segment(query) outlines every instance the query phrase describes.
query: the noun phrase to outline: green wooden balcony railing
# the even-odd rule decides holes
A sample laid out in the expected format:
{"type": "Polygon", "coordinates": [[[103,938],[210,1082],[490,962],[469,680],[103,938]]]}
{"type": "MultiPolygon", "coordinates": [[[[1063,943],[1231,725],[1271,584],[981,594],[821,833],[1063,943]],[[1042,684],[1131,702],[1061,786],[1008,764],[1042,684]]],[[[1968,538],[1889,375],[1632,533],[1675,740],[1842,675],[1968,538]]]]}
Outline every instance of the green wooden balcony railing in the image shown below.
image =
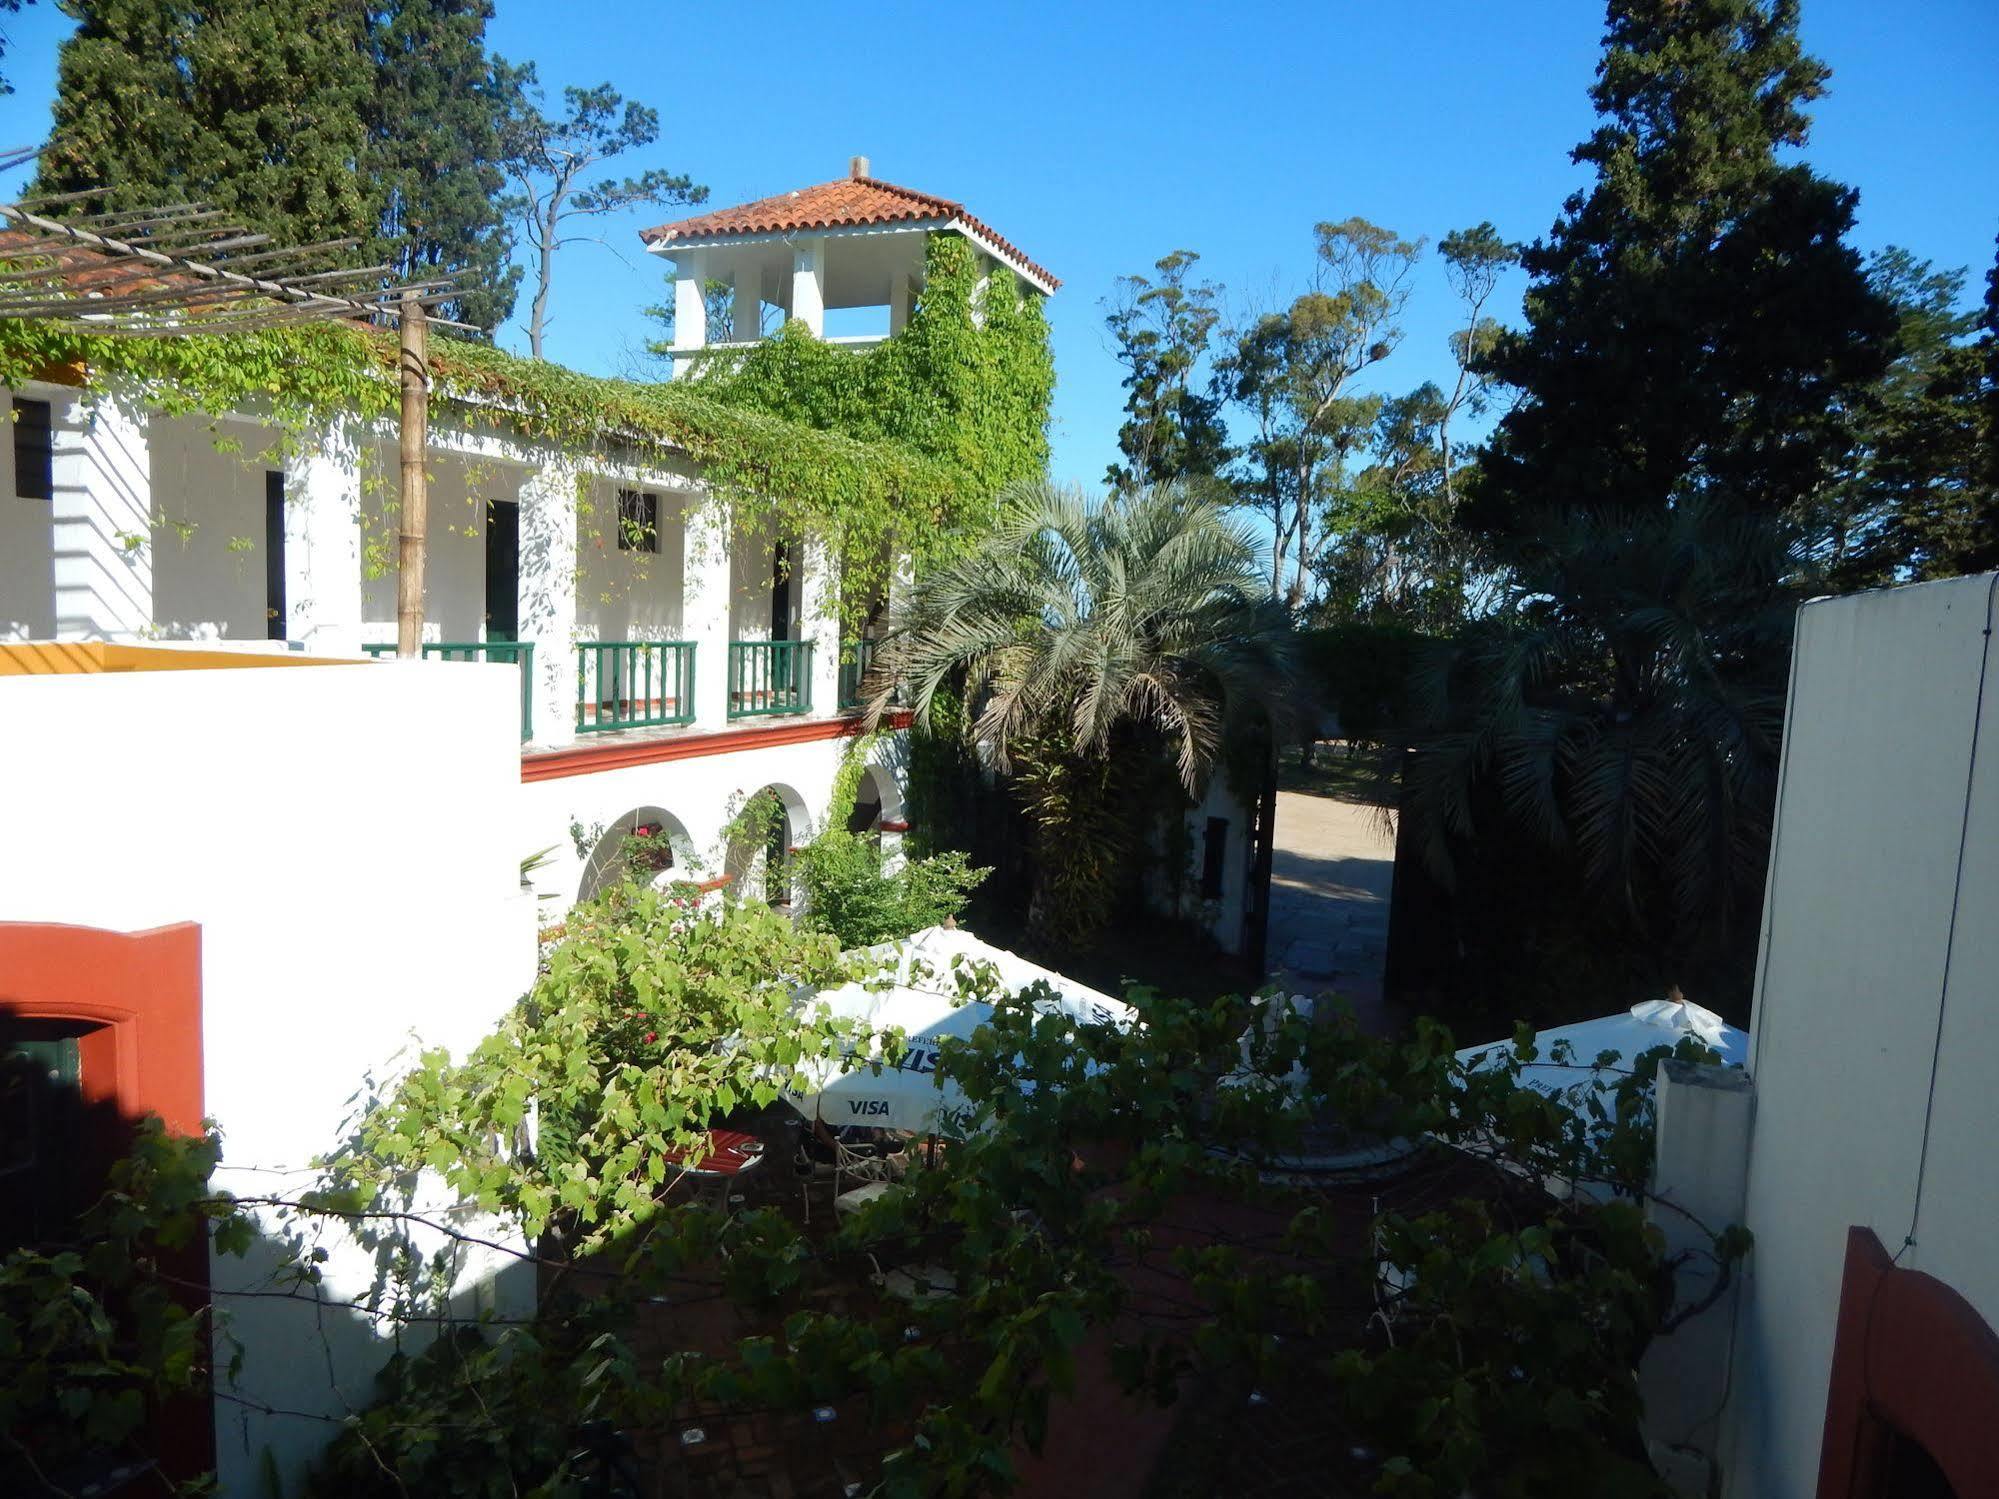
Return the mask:
{"type": "Polygon", "coordinates": [[[737,641],[729,645],[727,714],[731,719],[752,716],[807,713],[811,708],[811,641],[737,641]]]}
{"type": "Polygon", "coordinates": [[[577,733],[604,732],[692,723],[695,710],[695,643],[674,641],[581,643],[578,647],[577,733]]]}
{"type": "Polygon", "coordinates": [[[843,710],[855,709],[861,705],[869,677],[874,668],[880,642],[870,638],[862,638],[848,643],[843,654],[839,682],[839,707],[843,710]]]}
{"type": "MultiPolygon", "coordinates": [[[[519,674],[521,740],[532,739],[533,669],[534,642],[530,641],[496,641],[482,642],[422,642],[421,657],[457,661],[480,661],[518,666],[519,674]]],[[[373,657],[392,657],[396,651],[395,643],[372,643],[363,645],[363,651],[373,657]]]]}

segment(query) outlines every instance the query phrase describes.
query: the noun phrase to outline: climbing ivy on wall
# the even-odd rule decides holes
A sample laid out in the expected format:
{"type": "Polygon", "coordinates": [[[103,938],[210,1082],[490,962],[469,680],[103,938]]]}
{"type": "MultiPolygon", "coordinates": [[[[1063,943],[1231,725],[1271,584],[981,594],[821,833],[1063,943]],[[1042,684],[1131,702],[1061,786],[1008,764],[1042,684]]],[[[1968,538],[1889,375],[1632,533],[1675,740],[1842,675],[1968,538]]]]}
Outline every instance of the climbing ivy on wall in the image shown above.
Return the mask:
{"type": "MultiPolygon", "coordinates": [[[[769,411],[689,382],[651,384],[590,376],[481,345],[438,340],[431,349],[435,421],[503,432],[560,447],[587,466],[591,452],[642,463],[682,457],[702,464],[715,503],[727,503],[739,521],[821,539],[846,562],[847,597],[859,599],[880,591],[896,551],[923,562],[951,552],[983,529],[997,485],[936,445],[924,450],[883,429],[857,429],[769,411]]],[[[0,385],[42,378],[77,384],[172,415],[262,414],[279,433],[279,450],[298,447],[314,429],[345,413],[369,422],[390,419],[397,406],[394,339],[380,332],[341,325],[315,325],[242,335],[143,340],[83,335],[46,323],[0,320],[0,385]]],[[[1029,445],[965,444],[984,466],[1025,462],[1028,445],[1045,462],[1045,435],[1037,421],[1029,445]]],[[[1031,315],[1012,308],[999,321],[1031,315]]],[[[967,402],[967,385],[948,401],[967,402]]]]}
{"type": "Polygon", "coordinates": [[[894,337],[863,351],[817,340],[797,320],[752,349],[711,352],[696,365],[693,383],[700,392],[732,407],[782,417],[869,443],[890,443],[949,466],[969,479],[977,492],[990,495],[1009,482],[1043,475],[1049,459],[1047,430],[1054,375],[1042,298],[1023,292],[1012,272],[1000,266],[984,280],[982,259],[966,239],[940,233],[927,240],[924,284],[906,327],[894,337]]]}

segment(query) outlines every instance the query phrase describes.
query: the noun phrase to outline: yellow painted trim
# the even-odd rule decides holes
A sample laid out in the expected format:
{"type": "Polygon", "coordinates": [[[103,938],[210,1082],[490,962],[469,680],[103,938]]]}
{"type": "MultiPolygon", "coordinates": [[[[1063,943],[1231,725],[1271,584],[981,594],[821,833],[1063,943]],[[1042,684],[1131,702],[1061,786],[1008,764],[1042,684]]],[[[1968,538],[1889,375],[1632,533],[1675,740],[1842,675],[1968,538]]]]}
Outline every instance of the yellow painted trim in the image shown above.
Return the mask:
{"type": "Polygon", "coordinates": [[[93,641],[0,643],[0,676],[102,673],[360,664],[356,659],[317,657],[288,652],[220,650],[93,641]]]}

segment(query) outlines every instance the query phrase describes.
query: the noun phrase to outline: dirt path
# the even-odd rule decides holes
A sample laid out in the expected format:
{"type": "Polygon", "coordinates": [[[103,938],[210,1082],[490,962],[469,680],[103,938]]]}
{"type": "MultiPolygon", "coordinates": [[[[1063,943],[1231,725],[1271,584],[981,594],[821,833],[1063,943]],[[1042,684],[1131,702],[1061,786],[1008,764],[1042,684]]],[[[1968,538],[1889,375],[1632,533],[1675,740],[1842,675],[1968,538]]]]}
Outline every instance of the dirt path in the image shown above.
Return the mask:
{"type": "Polygon", "coordinates": [[[1378,808],[1368,804],[1294,791],[1279,791],[1275,829],[1269,950],[1272,979],[1299,993],[1337,994],[1349,1002],[1369,1030],[1386,1030],[1393,1024],[1382,1001],[1382,972],[1386,946],[1393,861],[1393,840],[1378,808]]]}

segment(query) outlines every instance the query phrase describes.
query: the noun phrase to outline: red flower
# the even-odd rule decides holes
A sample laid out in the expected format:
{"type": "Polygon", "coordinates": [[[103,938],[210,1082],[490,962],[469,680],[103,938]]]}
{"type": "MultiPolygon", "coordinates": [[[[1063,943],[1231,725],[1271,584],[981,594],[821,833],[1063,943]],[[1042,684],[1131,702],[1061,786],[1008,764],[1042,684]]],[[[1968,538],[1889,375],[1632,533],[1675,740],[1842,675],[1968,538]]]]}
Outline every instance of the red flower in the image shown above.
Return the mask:
{"type": "Polygon", "coordinates": [[[644,1038],[647,1043],[654,1043],[657,1039],[657,1032],[648,1031],[644,1038]]]}

